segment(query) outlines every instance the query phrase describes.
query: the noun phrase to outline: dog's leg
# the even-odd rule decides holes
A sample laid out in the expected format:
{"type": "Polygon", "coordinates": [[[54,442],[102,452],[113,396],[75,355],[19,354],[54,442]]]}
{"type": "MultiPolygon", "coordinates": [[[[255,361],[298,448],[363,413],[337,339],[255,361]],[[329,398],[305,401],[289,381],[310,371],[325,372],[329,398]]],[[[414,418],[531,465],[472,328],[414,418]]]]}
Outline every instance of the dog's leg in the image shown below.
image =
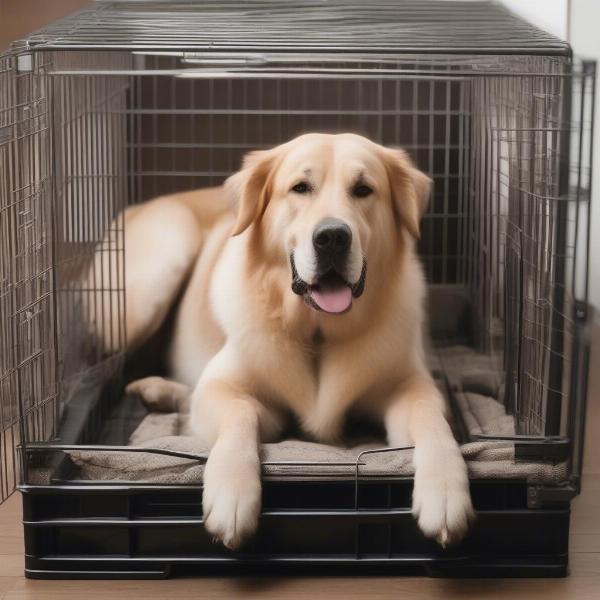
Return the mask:
{"type": "Polygon", "coordinates": [[[189,413],[190,407],[191,388],[183,384],[157,376],[151,376],[136,380],[127,385],[125,389],[126,394],[131,395],[138,396],[146,407],[151,411],[156,412],[170,412],[189,413]]]}
{"type": "Polygon", "coordinates": [[[252,394],[245,391],[246,386],[226,346],[208,364],[193,395],[190,425],[194,433],[200,436],[211,448],[204,472],[203,501],[203,516],[205,529],[230,549],[238,548],[257,528],[261,507],[261,469],[259,453],[260,441],[272,439],[280,432],[282,424],[277,415],[265,408],[252,394]]]}
{"type": "Polygon", "coordinates": [[[402,446],[412,441],[415,447],[414,454],[415,478],[413,496],[413,513],[425,535],[434,538],[443,546],[459,540],[463,537],[474,514],[470,496],[467,468],[451,429],[444,415],[445,409],[444,400],[434,383],[427,374],[410,379],[396,395],[385,416],[388,442],[391,446],[402,446]]]}

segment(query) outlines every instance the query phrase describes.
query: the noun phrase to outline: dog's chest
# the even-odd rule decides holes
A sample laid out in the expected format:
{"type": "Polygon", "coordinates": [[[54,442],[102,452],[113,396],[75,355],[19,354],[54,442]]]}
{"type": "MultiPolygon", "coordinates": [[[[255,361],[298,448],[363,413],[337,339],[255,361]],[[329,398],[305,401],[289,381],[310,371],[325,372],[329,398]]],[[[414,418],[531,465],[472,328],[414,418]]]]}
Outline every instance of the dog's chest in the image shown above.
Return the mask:
{"type": "Polygon", "coordinates": [[[314,333],[311,340],[308,353],[308,361],[310,364],[315,385],[318,385],[319,376],[322,359],[324,340],[321,330],[317,328],[314,333]]]}
{"type": "Polygon", "coordinates": [[[302,341],[285,336],[263,336],[259,345],[256,338],[245,350],[245,355],[253,364],[253,372],[260,382],[258,389],[259,399],[267,404],[280,407],[295,413],[301,423],[312,423],[308,429],[318,437],[322,429],[327,429],[329,424],[337,423],[350,409],[366,405],[370,412],[380,414],[379,401],[373,402],[371,398],[387,396],[387,390],[381,389],[381,382],[390,382],[390,360],[374,354],[368,339],[360,338],[335,341],[325,338],[320,330],[316,329],[302,341]]]}

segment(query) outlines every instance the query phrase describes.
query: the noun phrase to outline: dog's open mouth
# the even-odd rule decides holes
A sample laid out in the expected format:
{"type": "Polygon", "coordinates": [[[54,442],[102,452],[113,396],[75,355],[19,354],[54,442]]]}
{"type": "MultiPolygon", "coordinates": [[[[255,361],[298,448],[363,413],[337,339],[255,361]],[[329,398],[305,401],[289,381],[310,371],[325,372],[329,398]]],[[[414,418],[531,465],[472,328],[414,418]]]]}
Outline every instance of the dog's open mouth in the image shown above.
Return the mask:
{"type": "Polygon", "coordinates": [[[351,309],[353,298],[358,298],[364,290],[366,275],[366,259],[363,263],[363,267],[359,280],[354,284],[350,283],[334,269],[331,269],[317,279],[316,283],[310,285],[300,277],[296,269],[293,253],[290,257],[292,272],[292,291],[298,295],[303,296],[308,305],[317,310],[332,314],[343,314],[351,309]]]}
{"type": "Polygon", "coordinates": [[[319,278],[316,284],[308,286],[307,292],[309,303],[319,309],[325,312],[335,314],[340,314],[345,312],[351,308],[352,302],[352,287],[336,272],[331,270],[323,276],[319,278]]]}

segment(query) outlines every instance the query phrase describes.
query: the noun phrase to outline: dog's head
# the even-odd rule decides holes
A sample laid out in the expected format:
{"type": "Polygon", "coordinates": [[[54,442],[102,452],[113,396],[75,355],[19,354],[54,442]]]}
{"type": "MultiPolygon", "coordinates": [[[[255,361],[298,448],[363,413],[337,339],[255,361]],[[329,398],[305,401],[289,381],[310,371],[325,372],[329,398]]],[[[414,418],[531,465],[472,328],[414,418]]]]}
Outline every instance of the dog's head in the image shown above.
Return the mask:
{"type": "Polygon", "coordinates": [[[360,297],[369,282],[368,272],[376,267],[394,270],[394,258],[405,231],[416,239],[419,235],[419,221],[426,207],[430,186],[430,179],[415,168],[406,154],[401,150],[385,148],[357,135],[306,134],[271,150],[252,152],[245,158],[242,170],[228,179],[225,186],[237,204],[237,218],[233,234],[238,235],[250,228],[260,239],[261,246],[271,262],[286,262],[289,268],[289,285],[294,293],[303,297],[307,304],[315,310],[340,315],[350,310],[354,300],[360,297]]]}

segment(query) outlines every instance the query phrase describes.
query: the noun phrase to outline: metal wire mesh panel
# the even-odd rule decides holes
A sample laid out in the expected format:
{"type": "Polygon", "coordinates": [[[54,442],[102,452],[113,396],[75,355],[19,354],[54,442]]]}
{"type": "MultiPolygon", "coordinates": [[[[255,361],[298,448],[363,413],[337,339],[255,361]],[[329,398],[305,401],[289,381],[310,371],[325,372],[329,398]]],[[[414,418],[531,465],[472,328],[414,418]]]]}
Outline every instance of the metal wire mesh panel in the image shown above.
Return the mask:
{"type": "Polygon", "coordinates": [[[222,50],[310,50],[359,51],[367,54],[377,51],[436,53],[452,52],[502,54],[507,52],[525,54],[536,53],[568,55],[568,44],[517,17],[499,3],[489,1],[403,0],[380,0],[366,3],[361,0],[223,0],[199,3],[188,0],[145,0],[103,0],[66,18],[29,37],[30,43],[38,46],[81,49],[88,48],[187,50],[195,49],[222,50]]]}
{"type": "Polygon", "coordinates": [[[181,77],[169,75],[181,63],[175,58],[137,55],[135,64],[147,74],[132,78],[132,103],[127,111],[136,137],[128,141],[136,165],[131,173],[133,194],[131,199],[137,202],[175,191],[219,184],[240,166],[243,155],[253,149],[271,147],[308,131],[357,132],[385,145],[401,146],[410,152],[418,163],[435,181],[432,203],[424,224],[421,251],[430,280],[438,282],[457,282],[458,238],[458,200],[465,179],[460,158],[467,144],[464,136],[465,110],[470,82],[451,74],[449,65],[440,65],[435,76],[411,75],[409,70],[403,77],[383,79],[367,71],[348,80],[335,75],[325,78],[287,77],[249,79],[235,76],[220,79],[181,77]],[[167,75],[152,75],[162,69],[167,75]]]}
{"type": "MultiPolygon", "coordinates": [[[[5,55],[1,60],[3,82],[0,110],[0,160],[3,166],[0,182],[2,259],[1,264],[0,327],[1,442],[0,500],[13,491],[20,467],[17,447],[23,442],[45,441],[66,433],[64,428],[82,429],[81,397],[86,407],[121,367],[125,330],[116,331],[110,356],[96,346],[85,323],[102,322],[111,311],[122,311],[124,290],[122,222],[115,218],[125,206],[127,174],[125,106],[129,80],[117,77],[103,78],[81,77],[68,79],[50,78],[47,71],[62,66],[81,65],[76,56],[25,53],[5,55]],[[110,272],[109,287],[99,303],[89,301],[103,272],[110,272]],[[90,264],[94,265],[87,277],[83,277],[90,264]]],[[[106,59],[119,67],[119,57],[114,55],[106,59]]]]}
{"type": "MultiPolygon", "coordinates": [[[[125,207],[127,195],[127,128],[126,105],[130,81],[125,77],[97,77],[83,74],[75,77],[53,77],[55,182],[55,253],[58,344],[61,372],[60,382],[61,400],[68,405],[83,387],[90,394],[98,393],[104,382],[116,374],[122,365],[122,350],[125,345],[124,323],[119,329],[106,334],[112,352],[109,357],[89,333],[89,327],[106,327],[112,312],[122,314],[124,301],[123,244],[123,225],[121,211],[125,207]],[[94,294],[103,285],[103,295],[94,294]]],[[[54,69],[85,69],[85,56],[57,52],[53,58],[54,69]]],[[[113,54],[103,57],[106,64],[116,68],[129,65],[129,57],[113,54]]]]}
{"type": "Polygon", "coordinates": [[[586,299],[587,269],[579,263],[587,263],[587,234],[583,229],[589,213],[590,163],[583,151],[591,142],[594,65],[583,66],[583,74],[568,64],[544,63],[539,59],[529,58],[539,65],[538,75],[511,77],[508,73],[474,80],[471,135],[472,159],[463,234],[465,278],[473,292],[481,343],[499,357],[504,379],[504,401],[516,418],[519,433],[535,435],[564,435],[567,422],[565,417],[572,392],[570,385],[574,333],[579,301],[586,299]],[[572,97],[578,97],[577,106],[572,106],[572,97]]]}
{"type": "Polygon", "coordinates": [[[565,65],[540,65],[540,75],[526,78],[492,77],[478,80],[474,109],[477,114],[473,130],[474,143],[484,146],[484,152],[476,154],[471,176],[477,193],[471,196],[470,227],[472,232],[468,253],[471,257],[471,271],[467,277],[477,293],[475,306],[491,344],[493,332],[500,333],[499,328],[504,328],[497,351],[502,352],[506,374],[506,401],[517,416],[520,432],[544,435],[547,427],[554,430],[558,423],[549,424],[546,409],[560,401],[559,397],[551,398],[549,375],[550,364],[559,351],[550,336],[558,314],[554,305],[562,291],[557,291],[556,285],[565,275],[556,273],[556,260],[565,260],[564,249],[557,249],[567,223],[561,209],[560,187],[565,176],[560,170],[560,162],[567,150],[563,132],[568,125],[564,102],[569,93],[563,90],[565,65]]]}
{"type": "Polygon", "coordinates": [[[0,57],[0,241],[2,252],[0,267],[1,286],[0,291],[0,462],[0,499],[5,498],[14,488],[19,468],[16,446],[24,440],[46,440],[51,436],[56,422],[54,417],[56,393],[54,304],[51,223],[51,193],[49,107],[47,92],[47,56],[21,58],[8,54],[0,57]]]}

